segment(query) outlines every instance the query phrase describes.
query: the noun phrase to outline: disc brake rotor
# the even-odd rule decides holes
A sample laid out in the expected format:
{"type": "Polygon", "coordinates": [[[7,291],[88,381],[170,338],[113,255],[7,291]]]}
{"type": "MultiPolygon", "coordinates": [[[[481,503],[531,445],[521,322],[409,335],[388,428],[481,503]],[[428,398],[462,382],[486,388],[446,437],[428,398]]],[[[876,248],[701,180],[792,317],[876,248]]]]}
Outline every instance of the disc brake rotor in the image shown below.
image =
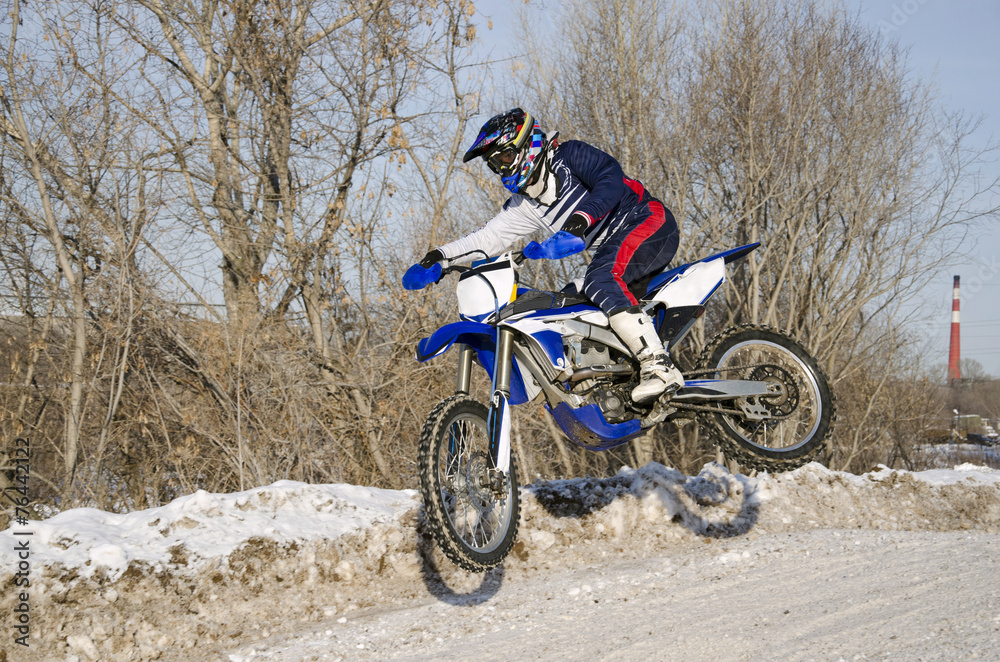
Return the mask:
{"type": "Polygon", "coordinates": [[[782,393],[772,396],[761,396],[760,400],[775,418],[785,417],[789,415],[799,406],[799,392],[797,384],[791,374],[781,366],[770,364],[756,367],[750,374],[749,379],[753,381],[758,381],[776,383],[782,385],[782,393]]]}
{"type": "Polygon", "coordinates": [[[767,382],[778,384],[782,387],[780,394],[769,396],[757,396],[757,403],[765,408],[770,415],[769,419],[758,421],[751,421],[744,418],[736,418],[732,423],[751,437],[756,436],[778,421],[791,415],[799,405],[799,391],[795,381],[790,372],[781,366],[774,364],[756,365],[746,378],[752,381],[767,382]]]}
{"type": "Polygon", "coordinates": [[[490,478],[490,458],[484,451],[476,451],[470,458],[465,468],[465,473],[467,492],[469,497],[481,511],[491,508],[493,504],[493,497],[490,478]]]}

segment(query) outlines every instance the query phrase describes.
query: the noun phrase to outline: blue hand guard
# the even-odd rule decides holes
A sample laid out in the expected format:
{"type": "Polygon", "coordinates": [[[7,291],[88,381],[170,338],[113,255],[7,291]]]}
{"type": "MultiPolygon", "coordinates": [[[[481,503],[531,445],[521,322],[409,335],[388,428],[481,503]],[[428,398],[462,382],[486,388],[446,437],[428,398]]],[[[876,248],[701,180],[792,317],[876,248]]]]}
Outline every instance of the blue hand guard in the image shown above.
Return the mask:
{"type": "Polygon", "coordinates": [[[417,264],[412,265],[405,273],[402,279],[402,283],[405,289],[410,290],[419,290],[424,288],[428,285],[436,282],[441,278],[442,272],[442,267],[440,263],[436,263],[429,268],[425,268],[417,264]]]}
{"type": "Polygon", "coordinates": [[[540,244],[532,241],[521,251],[525,257],[532,260],[543,259],[558,259],[579,253],[584,250],[586,244],[583,238],[560,230],[540,244]]]}

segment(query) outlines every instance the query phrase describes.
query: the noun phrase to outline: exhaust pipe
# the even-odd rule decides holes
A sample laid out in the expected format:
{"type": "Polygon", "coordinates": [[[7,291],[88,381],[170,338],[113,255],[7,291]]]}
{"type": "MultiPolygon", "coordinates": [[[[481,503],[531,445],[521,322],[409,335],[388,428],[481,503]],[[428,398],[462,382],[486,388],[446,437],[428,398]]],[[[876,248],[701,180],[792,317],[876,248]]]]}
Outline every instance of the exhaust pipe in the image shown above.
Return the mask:
{"type": "Polygon", "coordinates": [[[606,376],[631,374],[635,371],[629,364],[597,364],[574,371],[570,377],[570,381],[575,382],[587,379],[606,376]]]}

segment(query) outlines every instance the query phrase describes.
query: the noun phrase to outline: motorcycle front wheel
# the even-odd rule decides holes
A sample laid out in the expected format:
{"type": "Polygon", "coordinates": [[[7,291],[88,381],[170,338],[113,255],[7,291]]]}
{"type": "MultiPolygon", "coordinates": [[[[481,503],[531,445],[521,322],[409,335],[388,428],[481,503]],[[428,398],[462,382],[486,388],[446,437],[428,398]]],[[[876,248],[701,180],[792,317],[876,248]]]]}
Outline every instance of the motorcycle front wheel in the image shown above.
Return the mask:
{"type": "Polygon", "coordinates": [[[781,385],[781,394],[774,396],[762,396],[752,401],[723,403],[728,413],[712,412],[699,414],[699,420],[707,428],[724,454],[748,468],[773,472],[785,471],[804,465],[820,454],[835,421],[835,401],[826,376],[817,363],[800,344],[785,334],[764,327],[748,325],[729,329],[715,337],[705,349],[699,362],[699,375],[719,379],[738,379],[772,382],[781,385]]]}
{"type": "Polygon", "coordinates": [[[498,481],[489,456],[488,410],[485,405],[467,396],[457,395],[443,401],[430,413],[420,435],[418,461],[425,516],[436,541],[448,558],[464,569],[473,572],[484,572],[500,564],[513,547],[518,528],[519,504],[515,459],[511,456],[509,472],[498,481]]]}

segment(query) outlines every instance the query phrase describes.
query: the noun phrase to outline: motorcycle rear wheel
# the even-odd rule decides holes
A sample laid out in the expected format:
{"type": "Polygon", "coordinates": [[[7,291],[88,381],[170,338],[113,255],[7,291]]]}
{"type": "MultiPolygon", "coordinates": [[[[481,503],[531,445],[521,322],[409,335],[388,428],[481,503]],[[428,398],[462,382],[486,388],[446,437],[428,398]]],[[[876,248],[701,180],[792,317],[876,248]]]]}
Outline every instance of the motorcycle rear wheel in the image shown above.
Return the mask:
{"type": "Polygon", "coordinates": [[[463,569],[473,572],[484,572],[499,565],[511,550],[516,538],[519,516],[519,500],[515,459],[511,456],[509,469],[499,493],[490,485],[489,435],[487,426],[488,408],[469,396],[457,395],[440,402],[429,415],[422,430],[419,443],[418,461],[425,515],[435,539],[446,556],[463,569]]]}
{"type": "MultiPolygon", "coordinates": [[[[826,376],[817,363],[800,344],[785,334],[762,326],[747,325],[731,328],[719,334],[703,351],[699,365],[702,376],[720,379],[745,379],[777,382],[783,386],[783,395],[775,397],[760,397],[756,405],[765,407],[773,418],[756,421],[742,415],[718,413],[699,413],[699,420],[707,429],[724,454],[748,468],[772,472],[787,471],[806,464],[821,453],[835,421],[835,401],[826,376]]],[[[739,402],[723,403],[730,410],[739,409],[739,402]]]]}

